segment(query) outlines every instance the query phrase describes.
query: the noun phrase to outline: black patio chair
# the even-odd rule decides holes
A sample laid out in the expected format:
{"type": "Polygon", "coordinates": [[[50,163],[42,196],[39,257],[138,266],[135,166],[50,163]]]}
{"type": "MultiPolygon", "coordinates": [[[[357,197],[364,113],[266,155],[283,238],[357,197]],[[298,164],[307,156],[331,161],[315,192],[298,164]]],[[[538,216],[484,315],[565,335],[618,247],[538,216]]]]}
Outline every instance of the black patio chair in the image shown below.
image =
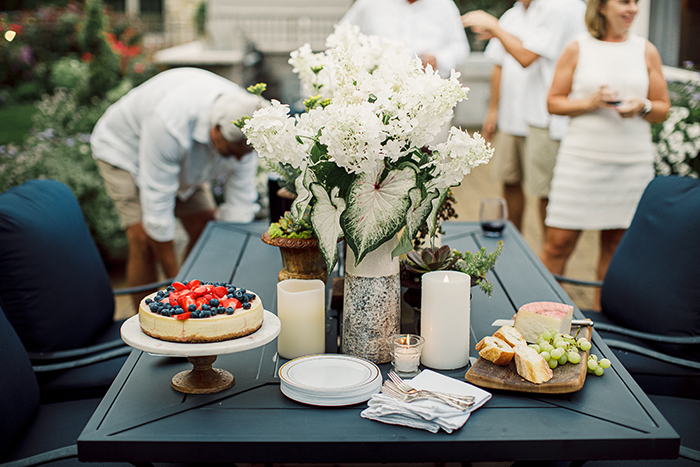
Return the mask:
{"type": "MultiPolygon", "coordinates": [[[[121,340],[119,331],[122,323],[114,321],[114,293],[106,268],[84,220],[79,204],[68,186],[53,180],[31,180],[0,193],[0,302],[29,355],[40,384],[42,399],[61,399],[95,397],[103,395],[122,366],[130,349],[121,340]]],[[[127,293],[149,290],[169,281],[136,288],[122,289],[116,293],[127,293]]]]}
{"type": "MultiPolygon", "coordinates": [[[[650,182],[641,199],[632,222],[615,253],[602,283],[555,276],[560,282],[601,287],[601,312],[582,311],[595,322],[594,326],[625,367],[681,436],[681,465],[696,465],[700,460],[700,437],[697,433],[697,421],[700,417],[700,180],[674,176],[660,176],[650,182]]],[[[593,466],[618,464],[592,463],[593,466]]],[[[667,465],[658,461],[648,465],[667,465]]]]}

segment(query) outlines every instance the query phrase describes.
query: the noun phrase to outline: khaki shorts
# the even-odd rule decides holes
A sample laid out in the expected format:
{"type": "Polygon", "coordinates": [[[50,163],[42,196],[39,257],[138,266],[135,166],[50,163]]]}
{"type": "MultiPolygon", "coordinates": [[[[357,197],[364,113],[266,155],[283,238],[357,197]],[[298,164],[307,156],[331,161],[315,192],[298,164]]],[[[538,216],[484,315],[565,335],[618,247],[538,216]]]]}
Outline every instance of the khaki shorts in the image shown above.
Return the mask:
{"type": "Polygon", "coordinates": [[[524,151],[525,159],[524,170],[524,183],[526,192],[531,195],[545,198],[549,194],[553,171],[559,146],[559,141],[551,140],[548,128],[542,128],[530,126],[528,134],[525,140],[524,151]]]}
{"type": "MultiPolygon", "coordinates": [[[[98,168],[104,180],[107,193],[113,201],[121,219],[122,228],[127,228],[142,222],[142,214],[140,201],[139,190],[131,174],[127,171],[97,159],[98,168]]],[[[186,202],[176,198],[175,216],[181,219],[196,214],[217,209],[209,182],[199,186],[186,202]]]]}
{"type": "Polygon", "coordinates": [[[509,185],[520,184],[523,179],[524,149],[525,137],[512,135],[498,131],[493,140],[494,154],[491,164],[491,175],[493,179],[509,185]]]}

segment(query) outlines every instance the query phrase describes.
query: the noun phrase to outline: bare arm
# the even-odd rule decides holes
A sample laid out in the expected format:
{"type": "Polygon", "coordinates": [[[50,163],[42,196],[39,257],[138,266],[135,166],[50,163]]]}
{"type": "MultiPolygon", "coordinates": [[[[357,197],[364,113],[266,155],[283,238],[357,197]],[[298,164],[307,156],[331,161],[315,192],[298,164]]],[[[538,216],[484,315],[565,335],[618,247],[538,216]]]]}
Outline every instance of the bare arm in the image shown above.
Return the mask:
{"type": "Polygon", "coordinates": [[[651,123],[663,122],[667,117],[670,107],[670,103],[667,86],[665,79],[662,72],[662,62],[658,52],[654,45],[647,40],[645,54],[649,75],[649,89],[647,98],[651,101],[652,105],[651,110],[644,118],[651,123]]]}
{"type": "Polygon", "coordinates": [[[489,104],[483,124],[482,130],[484,138],[488,141],[491,141],[495,133],[497,125],[499,99],[500,97],[500,84],[502,71],[502,67],[499,65],[494,65],[492,70],[490,82],[490,95],[489,104]]]}
{"type": "Polygon", "coordinates": [[[575,41],[569,44],[562,54],[557,64],[552,84],[550,88],[547,100],[548,111],[552,114],[568,116],[572,117],[588,113],[602,107],[615,108],[605,103],[604,98],[606,94],[605,87],[601,87],[596,93],[586,98],[572,99],[570,97],[574,73],[578,62],[578,43],[575,41]]]}
{"type": "Polygon", "coordinates": [[[488,39],[494,37],[500,40],[506,50],[522,67],[526,68],[534,62],[540,56],[524,47],[522,41],[510,33],[502,29],[499,24],[497,18],[481,10],[469,12],[462,16],[462,23],[464,27],[468,27],[478,34],[480,39],[488,39]]]}

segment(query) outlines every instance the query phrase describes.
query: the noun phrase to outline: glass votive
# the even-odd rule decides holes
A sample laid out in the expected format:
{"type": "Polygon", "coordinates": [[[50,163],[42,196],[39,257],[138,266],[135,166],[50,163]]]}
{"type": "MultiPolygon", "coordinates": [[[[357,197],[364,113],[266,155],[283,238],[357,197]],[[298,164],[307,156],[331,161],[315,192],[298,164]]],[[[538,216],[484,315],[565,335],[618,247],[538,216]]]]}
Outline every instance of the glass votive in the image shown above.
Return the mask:
{"type": "Polygon", "coordinates": [[[395,372],[403,377],[411,377],[417,375],[420,371],[419,367],[422,348],[425,340],[422,336],[411,334],[402,334],[392,336],[391,341],[391,345],[392,365],[395,372]]]}

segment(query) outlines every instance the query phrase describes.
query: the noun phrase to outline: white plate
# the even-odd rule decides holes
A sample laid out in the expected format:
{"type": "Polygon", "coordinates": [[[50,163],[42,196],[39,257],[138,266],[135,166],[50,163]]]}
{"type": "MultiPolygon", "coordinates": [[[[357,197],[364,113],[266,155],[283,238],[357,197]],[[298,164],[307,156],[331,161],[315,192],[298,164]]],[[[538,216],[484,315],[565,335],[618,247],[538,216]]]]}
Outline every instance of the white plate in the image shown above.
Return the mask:
{"type": "Polygon", "coordinates": [[[126,344],[134,348],[153,354],[175,356],[186,356],[191,357],[229,354],[257,348],[270,342],[277,337],[281,329],[281,324],[279,318],[271,312],[264,310],[263,323],[260,329],[250,335],[235,339],[225,341],[208,343],[180,343],[164,341],[150,337],[141,331],[138,314],[130,318],[121,326],[121,335],[126,344]]]}
{"type": "Polygon", "coordinates": [[[379,369],[374,363],[358,357],[333,354],[325,354],[302,357],[290,361],[283,365],[279,371],[281,391],[288,397],[303,403],[325,406],[335,406],[356,404],[367,400],[381,389],[382,379],[379,369]]]}

